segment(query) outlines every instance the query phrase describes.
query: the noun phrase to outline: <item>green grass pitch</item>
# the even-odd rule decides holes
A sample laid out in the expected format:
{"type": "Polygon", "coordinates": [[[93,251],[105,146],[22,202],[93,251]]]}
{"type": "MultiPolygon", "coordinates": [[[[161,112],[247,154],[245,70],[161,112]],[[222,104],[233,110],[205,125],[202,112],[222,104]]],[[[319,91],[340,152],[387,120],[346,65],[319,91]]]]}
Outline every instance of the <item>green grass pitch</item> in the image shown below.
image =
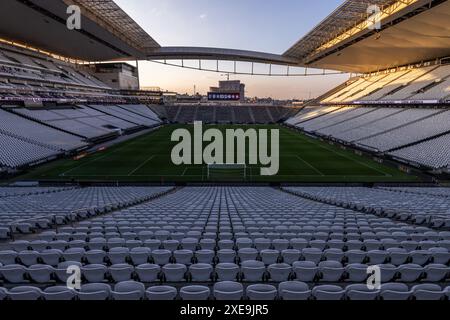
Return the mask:
{"type": "MultiPolygon", "coordinates": [[[[182,127],[192,130],[192,126],[166,126],[154,132],[119,144],[102,151],[92,154],[80,160],[66,159],[56,161],[39,167],[20,177],[19,180],[64,181],[108,181],[131,182],[208,182],[206,165],[188,165],[174,166],[171,161],[171,151],[175,143],[170,140],[173,130],[182,127]]],[[[270,177],[259,176],[259,166],[248,166],[246,181],[251,182],[399,182],[418,181],[417,177],[406,174],[396,169],[376,162],[339,147],[311,138],[287,128],[275,125],[253,126],[228,126],[213,126],[222,130],[230,128],[280,129],[280,169],[278,175],[270,177]]],[[[204,130],[213,127],[205,125],[204,130]]]]}

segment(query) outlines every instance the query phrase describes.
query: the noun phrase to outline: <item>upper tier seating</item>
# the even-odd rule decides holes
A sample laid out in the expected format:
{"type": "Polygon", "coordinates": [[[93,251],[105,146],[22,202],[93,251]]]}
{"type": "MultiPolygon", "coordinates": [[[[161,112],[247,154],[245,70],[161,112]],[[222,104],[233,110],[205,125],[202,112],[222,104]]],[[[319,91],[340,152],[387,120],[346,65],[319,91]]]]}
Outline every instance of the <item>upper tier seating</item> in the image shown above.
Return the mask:
{"type": "Polygon", "coordinates": [[[4,134],[0,132],[0,164],[7,167],[16,168],[31,164],[35,164],[55,157],[62,152],[47,147],[35,144],[13,136],[4,134]]]}
{"type": "Polygon", "coordinates": [[[112,128],[127,129],[133,128],[138,125],[113,117],[107,115],[103,113],[92,114],[91,108],[84,106],[79,106],[75,108],[71,107],[52,110],[33,110],[21,108],[15,109],[15,112],[46,123],[50,125],[72,133],[89,139],[112,134],[112,128]]]}
{"type": "Polygon", "coordinates": [[[160,121],[158,115],[156,115],[154,111],[147,106],[143,105],[119,105],[119,107],[120,107],[134,113],[136,113],[146,118],[149,118],[154,120],[158,122],[160,121]]]}
{"type": "Polygon", "coordinates": [[[323,112],[326,107],[306,108],[298,115],[288,120],[286,124],[299,128],[305,131],[340,140],[371,151],[386,152],[398,159],[406,160],[411,163],[434,168],[446,168],[449,164],[449,155],[448,151],[450,127],[450,113],[444,109],[396,108],[370,107],[336,107],[328,113],[323,112]],[[300,118],[307,119],[299,122],[300,118]]]}
{"type": "Polygon", "coordinates": [[[438,169],[439,168],[450,168],[450,134],[448,134],[443,136],[408,147],[401,149],[395,151],[390,153],[392,156],[425,166],[438,169]]]}
{"type": "Polygon", "coordinates": [[[0,109],[0,129],[7,132],[24,138],[33,140],[38,142],[38,143],[46,145],[57,150],[64,150],[66,151],[83,147],[87,145],[86,143],[82,142],[80,138],[52,128],[21,117],[17,115],[10,113],[0,109]]]}
{"type": "Polygon", "coordinates": [[[116,118],[126,121],[133,124],[143,126],[147,126],[151,127],[160,122],[155,119],[140,115],[138,113],[134,113],[118,106],[112,105],[104,106],[106,105],[91,105],[90,107],[94,109],[115,117],[116,118]]]}
{"type": "Polygon", "coordinates": [[[359,141],[358,144],[365,145],[375,148],[381,151],[386,151],[420,141],[446,132],[450,132],[450,111],[436,114],[432,116],[397,129],[387,132],[383,134],[359,141]]]}
{"type": "Polygon", "coordinates": [[[299,110],[295,108],[264,106],[245,106],[241,105],[237,106],[233,105],[227,106],[217,106],[213,105],[209,106],[195,105],[186,105],[182,106],[166,106],[168,119],[169,121],[179,123],[192,123],[195,121],[200,121],[211,124],[214,123],[236,123],[241,124],[262,123],[260,124],[275,123],[287,119],[299,110]]]}
{"type": "Polygon", "coordinates": [[[325,104],[348,104],[354,102],[372,102],[407,101],[436,101],[443,100],[449,97],[450,93],[450,65],[441,65],[402,70],[362,77],[351,82],[343,88],[324,98],[321,102],[325,104]]]}
{"type": "Polygon", "coordinates": [[[56,60],[46,56],[33,52],[29,52],[17,48],[11,49],[0,48],[0,63],[5,68],[14,68],[14,74],[18,77],[32,80],[53,82],[60,84],[69,84],[93,88],[112,89],[88,73],[80,67],[76,69],[74,66],[62,61],[56,60]]]}

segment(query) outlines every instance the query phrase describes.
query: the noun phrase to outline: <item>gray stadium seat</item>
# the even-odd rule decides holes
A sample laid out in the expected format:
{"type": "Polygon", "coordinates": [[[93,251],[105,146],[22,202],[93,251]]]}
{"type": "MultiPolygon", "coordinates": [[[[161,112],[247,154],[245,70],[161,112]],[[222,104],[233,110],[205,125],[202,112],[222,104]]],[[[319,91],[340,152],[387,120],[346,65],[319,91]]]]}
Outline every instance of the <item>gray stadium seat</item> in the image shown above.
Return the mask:
{"type": "Polygon", "coordinates": [[[243,298],[244,290],[243,285],[237,282],[227,281],[222,281],[224,282],[219,282],[214,285],[214,290],[213,288],[214,296],[217,300],[223,300],[227,301],[240,300],[243,298]]]}
{"type": "Polygon", "coordinates": [[[345,294],[345,289],[344,291],[341,287],[334,285],[321,285],[314,287],[312,290],[312,296],[317,300],[341,300],[344,298],[345,294]]]}
{"type": "Polygon", "coordinates": [[[213,269],[212,265],[203,263],[199,263],[195,264],[191,264],[189,268],[189,272],[191,276],[191,281],[196,282],[207,282],[211,280],[213,269]]]}
{"type": "Polygon", "coordinates": [[[108,270],[108,269],[105,265],[99,264],[88,264],[90,265],[86,265],[81,268],[81,272],[82,274],[88,282],[93,283],[99,283],[105,280],[105,276],[108,270]]]}
{"type": "Polygon", "coordinates": [[[30,286],[18,286],[20,287],[15,287],[9,290],[7,294],[9,299],[13,300],[26,301],[33,301],[41,299],[43,295],[42,291],[39,288],[30,286]]]}
{"type": "Polygon", "coordinates": [[[179,293],[182,300],[190,301],[203,300],[207,300],[209,297],[211,293],[209,288],[205,286],[193,285],[189,286],[186,286],[181,288],[179,293]]]}
{"type": "Polygon", "coordinates": [[[236,281],[240,270],[239,266],[233,263],[220,263],[216,265],[215,270],[217,274],[219,282],[220,281],[236,281]]]}
{"type": "Polygon", "coordinates": [[[184,281],[186,275],[187,269],[186,265],[182,264],[167,264],[162,267],[162,271],[164,275],[166,281],[171,282],[177,282],[184,281]]]}
{"type": "Polygon", "coordinates": [[[352,285],[348,285],[346,288],[346,297],[350,300],[375,300],[379,297],[380,290],[370,290],[366,284],[354,284],[352,285]]]}
{"type": "Polygon", "coordinates": [[[142,264],[135,267],[135,271],[140,281],[146,283],[154,282],[158,280],[159,280],[160,275],[161,271],[161,267],[158,265],[145,263],[147,264],[142,264]]]}
{"type": "Polygon", "coordinates": [[[286,282],[280,282],[278,289],[279,295],[282,300],[308,300],[311,296],[311,291],[308,285],[305,283],[297,281],[288,281],[286,282]]]}
{"type": "Polygon", "coordinates": [[[43,292],[43,296],[45,300],[52,301],[67,301],[74,300],[77,296],[77,292],[74,290],[64,286],[53,286],[55,287],[50,287],[45,289],[43,292]]]}
{"type": "Polygon", "coordinates": [[[141,283],[133,281],[123,281],[125,282],[120,282],[115,285],[112,293],[112,297],[116,300],[140,300],[144,299],[146,290],[145,291],[145,286],[141,283]]]}
{"type": "Polygon", "coordinates": [[[247,287],[246,291],[246,295],[249,300],[255,300],[259,301],[270,300],[274,300],[277,296],[278,292],[276,287],[271,285],[265,284],[255,284],[247,287]]]}
{"type": "Polygon", "coordinates": [[[149,287],[146,291],[146,297],[150,300],[154,301],[161,300],[174,300],[176,297],[178,293],[176,288],[169,286],[152,286],[154,287],[149,287]]]}

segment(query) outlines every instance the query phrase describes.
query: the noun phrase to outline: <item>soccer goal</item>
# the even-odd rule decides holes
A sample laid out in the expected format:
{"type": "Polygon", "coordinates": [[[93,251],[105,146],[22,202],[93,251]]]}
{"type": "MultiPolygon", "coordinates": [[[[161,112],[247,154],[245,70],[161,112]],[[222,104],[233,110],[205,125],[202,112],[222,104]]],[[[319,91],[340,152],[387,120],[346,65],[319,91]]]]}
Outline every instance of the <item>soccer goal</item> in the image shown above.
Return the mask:
{"type": "Polygon", "coordinates": [[[246,181],[247,177],[247,166],[244,164],[207,164],[207,176],[208,180],[213,181],[246,181]]]}

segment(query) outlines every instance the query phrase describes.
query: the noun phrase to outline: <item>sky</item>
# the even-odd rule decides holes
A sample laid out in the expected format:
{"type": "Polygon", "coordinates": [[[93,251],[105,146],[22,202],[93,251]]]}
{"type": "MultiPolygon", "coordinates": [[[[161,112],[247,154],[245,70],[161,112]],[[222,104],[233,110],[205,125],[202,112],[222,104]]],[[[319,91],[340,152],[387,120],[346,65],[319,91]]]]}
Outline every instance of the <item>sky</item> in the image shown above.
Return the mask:
{"type": "MultiPolygon", "coordinates": [[[[311,30],[337,7],[345,1],[341,0],[175,0],[114,0],[123,9],[162,46],[198,46],[250,50],[281,54],[311,30]]],[[[240,80],[246,84],[246,96],[270,97],[278,99],[302,99],[319,96],[347,79],[349,75],[338,75],[303,77],[276,77],[231,75],[231,79],[240,80]]],[[[158,86],[165,90],[193,94],[195,85],[198,93],[206,94],[210,86],[216,86],[218,81],[227,79],[219,73],[185,69],[157,64],[146,61],[140,63],[141,86],[158,86]]],[[[249,64],[238,64],[238,70],[249,70],[249,64]]],[[[232,70],[231,64],[225,62],[220,64],[221,68],[232,70]]],[[[215,62],[204,62],[204,67],[215,66],[215,62]]],[[[274,72],[281,73],[286,69],[274,67],[274,72]]],[[[256,66],[257,70],[267,70],[268,66],[256,66]]],[[[185,63],[196,67],[198,62],[185,63]]]]}

